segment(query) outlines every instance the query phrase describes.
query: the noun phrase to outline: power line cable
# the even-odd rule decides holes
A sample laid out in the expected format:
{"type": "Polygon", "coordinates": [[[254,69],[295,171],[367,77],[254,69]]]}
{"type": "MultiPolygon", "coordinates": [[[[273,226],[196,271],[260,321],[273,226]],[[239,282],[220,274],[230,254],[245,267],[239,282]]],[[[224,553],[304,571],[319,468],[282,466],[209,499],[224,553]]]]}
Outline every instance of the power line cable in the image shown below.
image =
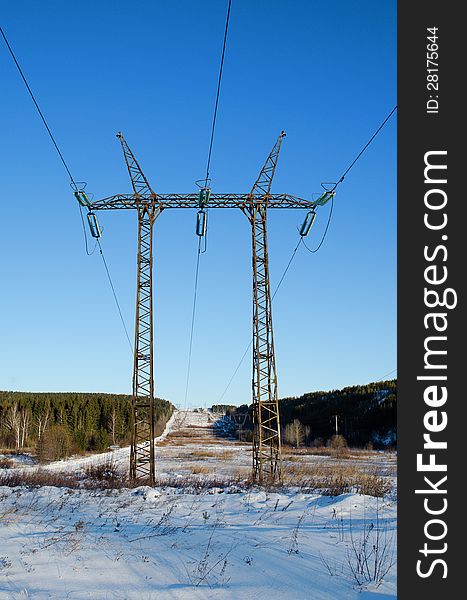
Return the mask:
{"type": "Polygon", "coordinates": [[[97,244],[105,269],[112,292],[118,311],[120,318],[122,324],[126,335],[131,352],[133,355],[133,346],[131,342],[130,338],[123,316],[118,299],[112,279],[110,273],[104,254],[102,248],[99,238],[97,238],[97,244]]]}
{"type": "Polygon", "coordinates": [[[86,254],[89,256],[93,255],[96,249],[97,245],[97,240],[92,251],[89,251],[88,239],[85,224],[83,213],[81,205],[78,205],[79,209],[81,222],[83,231],[83,235],[84,239],[85,247],[86,254]]]}
{"type": "Polygon", "coordinates": [[[40,117],[57,152],[65,168],[72,183],[76,185],[69,168],[50,129],[48,124],[31,89],[21,68],[12,49],[4,32],[0,26],[0,32],[14,61],[16,66],[25,85],[31,97],[40,117]]]}
{"type": "MultiPolygon", "coordinates": [[[[16,66],[19,73],[35,106],[40,117],[53,144],[66,171],[74,188],[78,188],[70,169],[62,153],[38,103],[31,89],[20,65],[1,26],[0,31],[3,38],[16,66]]],[[[86,253],[88,256],[94,253],[89,251],[86,229],[82,212],[81,205],[79,208],[83,231],[86,253]]]]}
{"type": "Polygon", "coordinates": [[[316,253],[319,251],[323,244],[327,235],[329,227],[331,222],[334,204],[334,198],[332,195],[331,200],[331,204],[327,222],[324,232],[320,241],[317,247],[313,249],[310,249],[304,240],[303,236],[300,237],[300,239],[303,243],[304,247],[311,253],[316,253]]]}
{"type": "Polygon", "coordinates": [[[303,240],[303,239],[304,238],[300,237],[299,241],[294,249],[286,267],[281,277],[271,298],[273,301],[275,297],[280,288],[289,269],[296,254],[299,247],[303,240]]]}
{"type": "Polygon", "coordinates": [[[216,404],[220,405],[225,395],[229,389],[243,362],[253,343],[253,340],[251,339],[245,351],[236,367],[225,388],[218,400],[216,404]]]}
{"type": "MultiPolygon", "coordinates": [[[[397,108],[397,104],[387,116],[369,140],[341,176],[340,178],[329,191],[331,193],[335,191],[339,184],[343,182],[346,176],[373,141],[396,110],[397,108]]],[[[303,244],[307,251],[311,253],[315,253],[319,251],[323,244],[326,238],[332,218],[334,202],[334,198],[332,195],[331,200],[331,207],[324,233],[318,245],[315,249],[310,249],[303,240],[303,244]]]]}
{"type": "Polygon", "coordinates": [[[387,373],[380,378],[376,380],[377,382],[385,380],[388,376],[393,374],[393,373],[397,372],[398,369],[396,368],[391,371],[387,373]]]}
{"type": "MultiPolygon", "coordinates": [[[[230,387],[244,360],[253,343],[253,339],[251,339],[235,369],[219,399],[216,404],[220,404],[225,395],[230,387]]],[[[301,236],[299,241],[293,251],[289,260],[273,293],[271,297],[271,301],[273,301],[280,288],[291,265],[294,259],[299,247],[303,240],[301,236]]]]}
{"type": "Polygon", "coordinates": [[[222,80],[224,62],[226,46],[230,17],[231,7],[231,0],[229,0],[224,34],[223,45],[218,79],[216,97],[212,123],[211,134],[208,155],[206,171],[205,184],[206,188],[209,179],[210,167],[212,152],[218,108],[221,84],[222,80]]]}
{"type": "MultiPolygon", "coordinates": [[[[301,243],[310,253],[317,253],[323,245],[328,232],[332,217],[334,204],[334,198],[332,195],[330,210],[326,226],[322,237],[317,247],[313,249],[309,248],[301,236],[280,279],[275,291],[272,296],[271,300],[273,300],[277,293],[290,267],[301,243]]],[[[351,163],[344,172],[340,178],[328,192],[334,192],[338,185],[343,182],[346,176],[363,154],[393,114],[397,108],[397,104],[387,116],[369,140],[351,163]]],[[[249,343],[227,384],[217,403],[220,404],[231,385],[253,343],[253,338],[249,343]]]]}
{"type": "Polygon", "coordinates": [[[397,109],[397,104],[394,107],[381,124],[369,140],[355,158],[345,171],[338,181],[330,191],[335,191],[338,185],[343,182],[346,176],[360,158],[376,137],[397,109]]]}
{"type": "MultiPolygon", "coordinates": [[[[205,185],[207,189],[209,179],[210,169],[217,117],[225,56],[231,9],[231,0],[229,0],[225,25],[223,43],[219,71],[214,109],[206,168],[205,185]]],[[[196,265],[194,291],[190,332],[187,371],[184,401],[185,409],[187,402],[191,365],[194,331],[196,311],[197,293],[199,275],[200,255],[206,251],[207,241],[203,250],[201,250],[202,238],[200,235],[199,239],[196,265]]],[[[206,221],[207,217],[208,209],[206,209],[206,221]]]]}
{"type": "MultiPolygon", "coordinates": [[[[12,57],[15,64],[42,121],[53,144],[68,175],[70,179],[73,188],[77,190],[78,186],[73,177],[70,169],[62,153],[38,103],[32,91],[16,57],[2,28],[0,26],[0,32],[12,57]]],[[[128,341],[133,352],[131,343],[118,300],[112,280],[104,255],[99,239],[97,238],[96,243],[99,247],[100,252],[112,291],[117,307],[128,341]]],[[[83,229],[86,253],[88,255],[92,255],[96,249],[89,251],[87,235],[81,206],[79,206],[80,212],[80,216],[83,229]]]]}
{"type": "Polygon", "coordinates": [[[184,407],[186,408],[188,394],[190,374],[193,343],[194,331],[196,309],[197,299],[197,294],[199,275],[200,258],[201,254],[201,247],[202,239],[200,236],[199,238],[196,264],[193,299],[189,345],[188,357],[187,370],[185,390],[184,401],[184,407]]]}

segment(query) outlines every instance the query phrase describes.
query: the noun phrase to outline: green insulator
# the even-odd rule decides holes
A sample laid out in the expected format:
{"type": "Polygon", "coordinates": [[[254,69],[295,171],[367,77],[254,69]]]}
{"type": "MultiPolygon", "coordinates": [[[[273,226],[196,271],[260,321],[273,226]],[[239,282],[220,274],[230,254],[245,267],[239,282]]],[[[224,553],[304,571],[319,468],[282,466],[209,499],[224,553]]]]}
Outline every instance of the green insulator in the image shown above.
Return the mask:
{"type": "Polygon", "coordinates": [[[204,188],[200,190],[199,195],[199,204],[200,208],[204,208],[207,204],[210,198],[211,192],[210,188],[204,188]]]}
{"type": "Polygon", "coordinates": [[[326,204],[334,195],[334,193],[332,192],[327,191],[321,195],[318,199],[313,202],[317,206],[322,206],[326,204]]]}
{"type": "Polygon", "coordinates": [[[73,192],[80,205],[86,208],[90,208],[91,206],[91,202],[88,197],[86,193],[82,190],[78,191],[73,192]]]}

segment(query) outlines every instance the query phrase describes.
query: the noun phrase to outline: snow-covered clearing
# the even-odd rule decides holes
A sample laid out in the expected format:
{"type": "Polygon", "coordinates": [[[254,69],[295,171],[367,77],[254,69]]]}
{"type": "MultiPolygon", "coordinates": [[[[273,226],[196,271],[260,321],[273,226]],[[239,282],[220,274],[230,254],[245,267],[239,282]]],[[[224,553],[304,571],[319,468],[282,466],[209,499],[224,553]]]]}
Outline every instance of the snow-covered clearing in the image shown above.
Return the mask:
{"type": "MultiPolygon", "coordinates": [[[[229,435],[229,423],[219,415],[214,415],[207,411],[182,411],[174,413],[168,422],[163,434],[156,439],[156,474],[159,480],[194,478],[247,478],[251,472],[251,443],[241,442],[229,435]]],[[[353,460],[344,461],[326,456],[316,456],[290,450],[283,453],[285,470],[287,483],[292,484],[310,469],[333,469],[352,466],[364,472],[373,471],[382,475],[391,477],[394,485],[396,458],[394,453],[379,453],[353,452],[353,460]]],[[[105,453],[59,461],[39,468],[53,472],[82,473],[91,465],[105,464],[112,461],[122,473],[128,472],[129,456],[129,447],[105,453]]]]}
{"type": "MultiPolygon", "coordinates": [[[[352,493],[331,497],[290,487],[279,491],[220,484],[200,494],[188,488],[163,485],[164,478],[227,476],[250,467],[251,455],[248,444],[241,444],[222,435],[222,422],[211,428],[213,417],[207,413],[178,412],[157,444],[158,471],[162,484],[154,489],[147,487],[105,490],[44,487],[0,487],[0,600],[32,599],[154,600],[229,599],[392,600],[396,598],[395,546],[396,508],[394,497],[378,498],[352,493]]],[[[80,472],[91,462],[109,460],[107,455],[56,462],[47,469],[80,472]]],[[[124,470],[128,459],[127,448],[111,453],[124,470]]],[[[384,471],[388,458],[375,456],[384,471]]]]}

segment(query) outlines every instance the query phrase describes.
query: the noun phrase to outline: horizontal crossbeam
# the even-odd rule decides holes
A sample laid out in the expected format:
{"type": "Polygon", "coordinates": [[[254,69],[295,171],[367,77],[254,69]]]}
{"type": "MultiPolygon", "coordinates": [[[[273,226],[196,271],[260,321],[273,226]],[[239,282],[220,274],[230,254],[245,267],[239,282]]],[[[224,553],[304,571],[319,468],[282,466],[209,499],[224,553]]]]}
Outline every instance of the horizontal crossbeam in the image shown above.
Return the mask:
{"type": "MultiPolygon", "coordinates": [[[[286,194],[253,195],[249,194],[211,194],[206,208],[234,208],[247,209],[253,206],[260,207],[265,206],[269,208],[304,209],[310,210],[316,207],[314,202],[286,194]]],[[[199,209],[199,194],[194,193],[190,194],[173,194],[149,196],[137,196],[133,194],[120,194],[92,202],[92,210],[127,209],[136,209],[144,203],[153,204],[161,210],[167,208],[188,208],[199,209]]]]}

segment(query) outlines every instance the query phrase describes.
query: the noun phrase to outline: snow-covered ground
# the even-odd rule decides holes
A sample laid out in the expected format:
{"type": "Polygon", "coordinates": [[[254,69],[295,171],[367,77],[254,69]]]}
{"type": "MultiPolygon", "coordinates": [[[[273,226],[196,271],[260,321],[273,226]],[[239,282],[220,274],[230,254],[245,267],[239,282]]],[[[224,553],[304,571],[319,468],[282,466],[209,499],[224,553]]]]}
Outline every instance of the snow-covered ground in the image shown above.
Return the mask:
{"type": "MultiPolygon", "coordinates": [[[[268,600],[394,600],[396,596],[395,547],[396,539],[396,507],[394,497],[378,498],[356,494],[347,494],[331,497],[290,488],[276,492],[233,485],[219,485],[202,493],[161,485],[155,488],[100,490],[57,488],[0,487],[0,600],[32,599],[155,600],[241,599],[268,600]]],[[[218,477],[249,469],[251,458],[249,446],[230,439],[212,423],[216,418],[209,414],[191,412],[175,414],[157,445],[158,473],[162,480],[176,476],[218,477]]],[[[47,469],[80,472],[92,461],[104,462],[109,456],[101,455],[53,463],[47,469]]],[[[128,449],[114,451],[113,456],[125,470],[128,458],[128,449]]],[[[388,458],[381,457],[381,470],[387,469],[388,458]]]]}

